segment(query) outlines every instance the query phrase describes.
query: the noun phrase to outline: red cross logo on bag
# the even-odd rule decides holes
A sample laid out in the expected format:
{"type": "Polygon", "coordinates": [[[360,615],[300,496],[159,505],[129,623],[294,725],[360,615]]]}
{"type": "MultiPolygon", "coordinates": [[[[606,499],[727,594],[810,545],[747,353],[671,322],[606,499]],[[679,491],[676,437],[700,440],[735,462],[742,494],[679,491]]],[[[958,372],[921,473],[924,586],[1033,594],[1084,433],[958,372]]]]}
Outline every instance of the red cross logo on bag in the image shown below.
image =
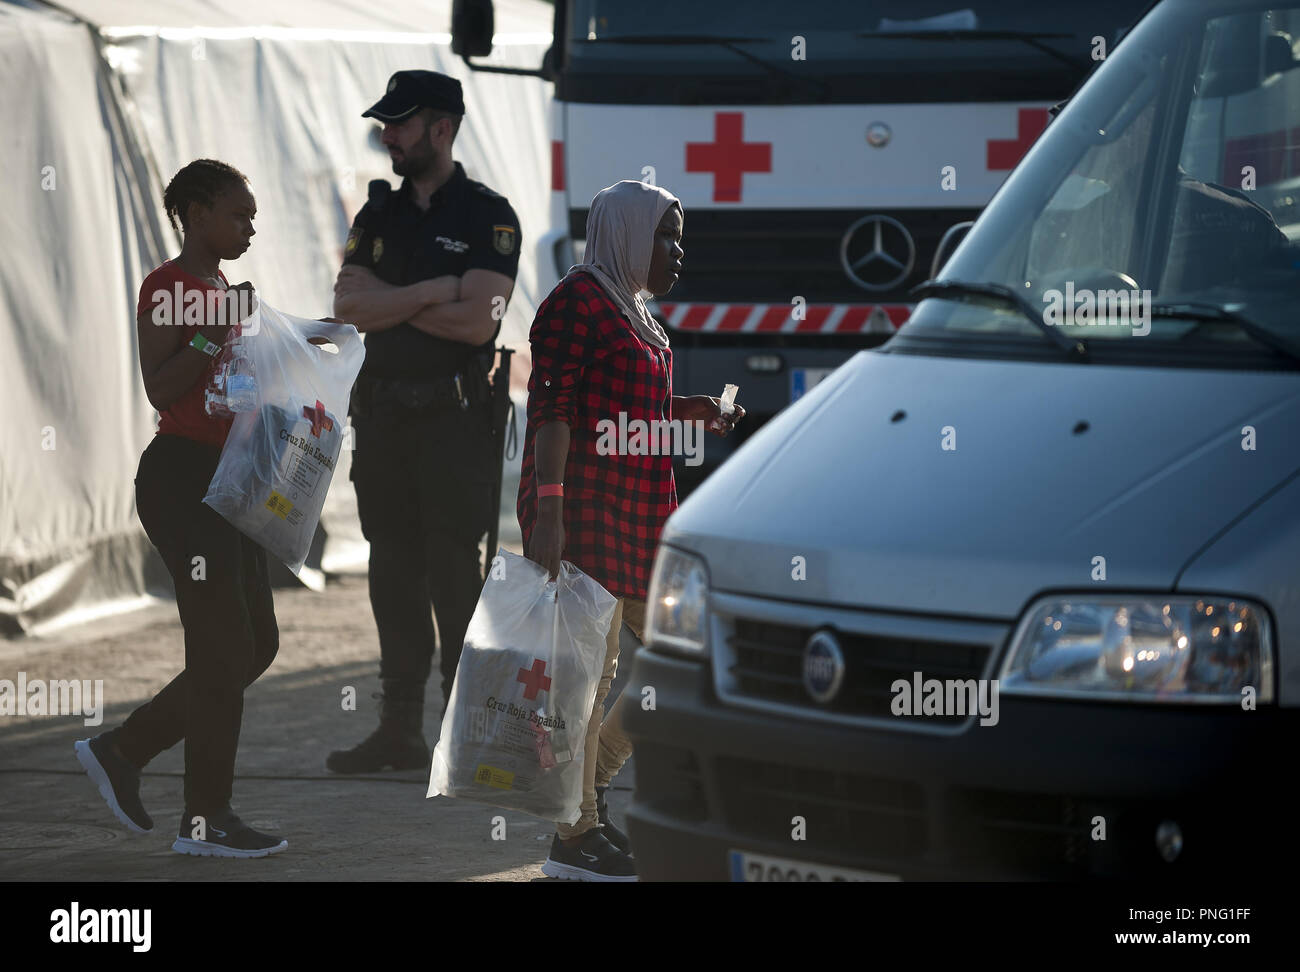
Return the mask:
{"type": "Polygon", "coordinates": [[[312,434],[319,439],[322,430],[333,430],[333,419],[326,416],[324,404],[318,399],[314,408],[309,405],[303,407],[303,417],[310,419],[312,434]]]}
{"type": "Polygon", "coordinates": [[[532,669],[520,668],[516,680],[525,685],[524,698],[530,700],[536,699],[539,691],[546,691],[550,689],[552,680],[544,674],[545,668],[545,662],[539,659],[534,659],[532,669]]]}

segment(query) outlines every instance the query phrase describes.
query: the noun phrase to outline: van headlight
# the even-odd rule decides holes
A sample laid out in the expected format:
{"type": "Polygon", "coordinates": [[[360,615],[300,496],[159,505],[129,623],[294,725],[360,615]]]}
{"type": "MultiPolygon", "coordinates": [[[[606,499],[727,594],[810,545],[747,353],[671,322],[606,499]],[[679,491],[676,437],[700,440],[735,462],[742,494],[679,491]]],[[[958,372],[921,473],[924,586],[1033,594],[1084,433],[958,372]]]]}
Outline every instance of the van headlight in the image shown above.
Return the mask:
{"type": "Polygon", "coordinates": [[[656,558],[648,593],[646,633],[646,644],[656,649],[664,649],[698,658],[707,654],[708,602],[709,581],[705,562],[701,559],[668,546],[661,545],[656,558]]]}
{"type": "Polygon", "coordinates": [[[1273,643],[1269,615],[1260,605],[1243,599],[1216,597],[1157,597],[1139,596],[1057,596],[1041,599],[1030,606],[1017,629],[1000,676],[1000,691],[1008,693],[1149,702],[1241,704],[1245,688],[1253,688],[1256,702],[1273,702],[1273,643]]]}

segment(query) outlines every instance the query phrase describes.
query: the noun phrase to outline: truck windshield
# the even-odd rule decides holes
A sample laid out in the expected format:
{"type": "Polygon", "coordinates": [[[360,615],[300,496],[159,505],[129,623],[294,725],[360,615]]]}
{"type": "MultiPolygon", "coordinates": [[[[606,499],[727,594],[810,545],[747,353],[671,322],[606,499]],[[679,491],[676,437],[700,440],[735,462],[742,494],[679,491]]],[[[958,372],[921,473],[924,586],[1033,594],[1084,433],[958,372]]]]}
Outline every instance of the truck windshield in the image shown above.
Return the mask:
{"type": "Polygon", "coordinates": [[[1166,2],[1144,19],[1055,120],[989,205],[940,275],[897,338],[893,350],[965,353],[1059,355],[1059,349],[1024,312],[1028,306],[1089,352],[1179,364],[1239,366],[1247,359],[1286,368],[1300,365],[1300,144],[1300,5],[1242,10],[1241,4],[1166,2]],[[1018,304],[980,299],[977,288],[1004,287],[1025,299],[1018,304]]]}
{"type": "MultiPolygon", "coordinates": [[[[1010,0],[817,0],[795,3],[784,0],[750,0],[739,10],[730,5],[689,0],[663,0],[654,4],[637,4],[619,0],[571,0],[568,31],[571,41],[596,41],[639,35],[715,35],[719,37],[754,37],[779,46],[787,59],[793,36],[817,37],[820,48],[854,56],[861,55],[861,33],[958,33],[988,31],[1036,33],[1066,39],[1080,34],[1090,40],[1100,26],[1122,24],[1139,12],[1133,3],[1114,0],[1052,8],[1010,0]]],[[[658,59],[664,52],[646,52],[640,56],[658,59]]]]}
{"type": "Polygon", "coordinates": [[[1092,66],[1096,37],[1111,47],[1125,27],[1140,15],[1145,0],[1104,0],[1062,8],[1010,0],[810,0],[752,0],[742,5],[682,0],[643,4],[617,0],[570,0],[565,13],[565,72],[672,77],[684,71],[708,78],[761,78],[782,73],[804,79],[835,79],[840,88],[820,100],[935,101],[924,92],[910,100],[904,88],[889,89],[887,98],[855,84],[866,77],[892,77],[904,70],[913,89],[923,69],[939,76],[948,95],[943,100],[962,101],[972,72],[1009,75],[999,83],[1014,87],[1018,73],[1032,72],[1041,97],[1043,74],[1056,72],[1073,79],[1092,66]]]}

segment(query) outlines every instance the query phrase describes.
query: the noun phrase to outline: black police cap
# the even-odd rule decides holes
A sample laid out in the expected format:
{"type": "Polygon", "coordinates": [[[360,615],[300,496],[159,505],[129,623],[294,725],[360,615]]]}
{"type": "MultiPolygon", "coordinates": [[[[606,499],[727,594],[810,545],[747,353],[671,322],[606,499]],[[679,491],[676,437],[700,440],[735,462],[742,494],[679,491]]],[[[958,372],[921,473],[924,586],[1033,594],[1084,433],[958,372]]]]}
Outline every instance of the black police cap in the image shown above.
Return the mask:
{"type": "Polygon", "coordinates": [[[429,108],[455,115],[464,115],[462,87],[459,80],[436,72],[425,70],[408,70],[396,72],[390,79],[386,93],[376,104],[363,113],[362,117],[374,117],[385,122],[401,122],[421,108],[429,108]]]}

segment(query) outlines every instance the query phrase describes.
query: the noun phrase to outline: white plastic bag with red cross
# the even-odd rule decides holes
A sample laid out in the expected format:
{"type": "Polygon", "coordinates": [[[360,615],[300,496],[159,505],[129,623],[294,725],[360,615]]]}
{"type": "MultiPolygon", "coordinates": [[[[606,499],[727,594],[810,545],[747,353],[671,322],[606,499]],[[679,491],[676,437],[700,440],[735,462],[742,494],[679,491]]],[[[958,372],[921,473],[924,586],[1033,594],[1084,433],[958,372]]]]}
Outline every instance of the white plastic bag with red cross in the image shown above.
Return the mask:
{"type": "Polygon", "coordinates": [[[618,599],[582,571],[566,561],[554,582],[536,562],[500,549],[490,571],[467,632],[440,737],[434,753],[427,796],[447,795],[517,810],[551,821],[575,823],[581,815],[584,760],[597,756],[584,750],[586,731],[605,660],[607,635],[618,599]]]}
{"type": "Polygon", "coordinates": [[[225,342],[220,358],[217,396],[234,412],[232,426],[204,502],[297,574],[307,557],[343,443],[349,399],[364,358],[364,344],[355,326],[292,317],[259,300],[236,334],[225,342]],[[311,344],[312,337],[326,339],[329,344],[311,344]]]}

